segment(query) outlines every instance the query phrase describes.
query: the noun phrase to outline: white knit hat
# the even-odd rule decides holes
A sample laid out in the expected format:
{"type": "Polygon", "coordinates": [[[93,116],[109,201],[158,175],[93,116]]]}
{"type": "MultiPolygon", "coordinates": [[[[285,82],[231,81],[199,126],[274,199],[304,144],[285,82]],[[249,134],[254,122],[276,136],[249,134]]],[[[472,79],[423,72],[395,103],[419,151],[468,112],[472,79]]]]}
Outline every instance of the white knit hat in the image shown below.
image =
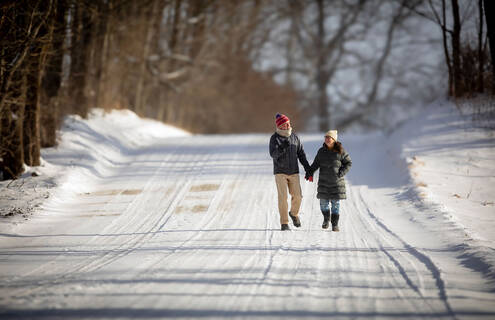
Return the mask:
{"type": "Polygon", "coordinates": [[[338,134],[337,130],[330,130],[326,132],[325,136],[327,136],[331,137],[336,141],[338,141],[338,134]]]}

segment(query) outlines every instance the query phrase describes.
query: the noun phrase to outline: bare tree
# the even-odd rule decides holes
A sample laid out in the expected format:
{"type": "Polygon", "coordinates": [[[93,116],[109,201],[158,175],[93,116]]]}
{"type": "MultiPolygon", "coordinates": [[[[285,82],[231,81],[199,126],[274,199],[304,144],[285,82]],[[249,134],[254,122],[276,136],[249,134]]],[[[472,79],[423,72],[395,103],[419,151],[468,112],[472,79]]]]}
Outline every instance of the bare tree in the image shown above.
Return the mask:
{"type": "Polygon", "coordinates": [[[485,0],[483,1],[487,27],[487,34],[489,41],[490,52],[492,69],[492,93],[495,94],[495,22],[493,18],[495,15],[495,5],[494,1],[485,0]]]}
{"type": "Polygon", "coordinates": [[[300,99],[291,86],[281,86],[274,81],[271,74],[254,69],[254,65],[261,60],[260,53],[270,34],[273,1],[243,0],[234,2],[227,0],[148,0],[139,2],[123,0],[34,0],[15,1],[3,1],[0,5],[0,111],[0,170],[5,178],[18,178],[24,164],[37,165],[39,161],[40,140],[43,146],[53,146],[56,142],[56,132],[62,116],[74,113],[86,118],[90,107],[117,108],[130,108],[142,115],[158,117],[195,132],[233,132],[245,127],[252,131],[266,131],[271,129],[273,116],[278,110],[277,101],[282,102],[295,121],[300,115],[295,104],[300,99]]]}
{"type": "Polygon", "coordinates": [[[361,0],[353,4],[347,5],[343,3],[340,12],[340,20],[337,28],[332,31],[327,30],[325,24],[329,11],[338,12],[335,4],[329,7],[328,2],[321,0],[314,0],[313,3],[306,1],[299,1],[289,0],[291,18],[292,18],[295,24],[295,28],[296,36],[304,54],[305,58],[313,64],[314,75],[314,82],[316,86],[316,97],[319,120],[319,129],[323,131],[327,130],[332,124],[331,117],[335,109],[329,105],[328,92],[328,87],[338,69],[344,55],[344,44],[348,39],[348,33],[351,28],[356,22],[366,2],[361,0]],[[315,24],[316,28],[311,28],[312,23],[307,23],[304,18],[306,7],[311,7],[311,4],[315,4],[317,15],[315,24]]]}
{"type": "MultiPolygon", "coordinates": [[[[480,1],[477,2],[477,10],[474,10],[473,2],[458,2],[458,0],[451,0],[449,4],[444,0],[440,2],[432,0],[428,0],[429,9],[431,14],[417,10],[415,11],[422,16],[435,22],[440,26],[442,33],[445,60],[448,70],[448,95],[454,97],[463,97],[472,95],[477,92],[485,92],[485,86],[484,82],[486,66],[486,46],[484,30],[484,21],[490,29],[491,22],[487,15],[486,2],[480,1]],[[477,29],[477,50],[473,49],[471,35],[475,26],[477,29]],[[464,31],[463,24],[467,24],[471,27],[464,31]],[[451,8],[451,14],[447,13],[451,8]],[[483,8],[486,12],[483,16],[483,8]]],[[[488,29],[486,34],[490,40],[490,33],[488,29]]]]}
{"type": "Polygon", "coordinates": [[[484,66],[485,64],[484,33],[483,29],[484,25],[483,4],[483,0],[478,0],[478,14],[479,18],[478,35],[478,92],[484,92],[484,66]]]}
{"type": "Polygon", "coordinates": [[[43,49],[49,29],[48,23],[54,0],[46,2],[18,1],[14,3],[9,3],[0,8],[3,17],[11,17],[7,19],[3,18],[0,22],[0,30],[4,36],[1,40],[0,73],[2,77],[0,89],[0,129],[1,133],[0,166],[4,179],[15,179],[22,173],[24,161],[31,165],[39,165],[39,105],[40,79],[43,66],[43,49]]]}
{"type": "MultiPolygon", "coordinates": [[[[299,79],[305,79],[306,83],[301,89],[306,97],[306,112],[317,114],[317,125],[320,132],[336,126],[342,129],[357,123],[371,127],[380,126],[374,121],[370,120],[369,114],[376,114],[384,99],[392,99],[395,89],[400,86],[409,86],[395,79],[393,86],[382,84],[395,76],[388,63],[395,50],[394,42],[398,40],[397,31],[407,32],[405,22],[413,17],[411,9],[420,5],[424,0],[406,1],[369,1],[331,2],[315,0],[288,0],[289,8],[285,13],[290,20],[288,31],[297,39],[298,48],[290,47],[292,52],[287,52],[286,67],[274,70],[278,72],[286,72],[286,76],[290,78],[287,73],[297,73],[299,79]],[[358,78],[347,88],[341,81],[346,81],[351,78],[358,78]]],[[[288,35],[286,42],[290,43],[292,35],[288,35]]]]}
{"type": "Polygon", "coordinates": [[[372,122],[368,122],[365,118],[377,108],[377,98],[384,75],[387,60],[392,53],[394,37],[395,33],[403,21],[412,15],[411,8],[417,7],[423,0],[412,1],[410,0],[402,0],[398,5],[397,9],[391,17],[385,36],[385,44],[373,67],[373,78],[371,88],[367,93],[363,102],[358,104],[358,106],[344,118],[339,121],[339,126],[342,130],[357,122],[367,125],[371,127],[375,126],[372,122]]]}
{"type": "Polygon", "coordinates": [[[86,93],[87,80],[88,76],[88,66],[93,23],[91,20],[91,9],[90,4],[82,1],[76,1],[72,4],[71,17],[72,15],[71,36],[71,58],[69,82],[69,90],[73,99],[72,104],[72,112],[73,112],[85,118],[88,112],[88,97],[86,93]]]}
{"type": "Polygon", "coordinates": [[[60,112],[59,108],[60,100],[58,96],[62,81],[62,76],[63,58],[65,53],[64,44],[67,24],[66,15],[68,8],[67,0],[58,0],[54,6],[53,15],[49,18],[52,22],[49,26],[49,37],[51,40],[47,49],[47,57],[45,63],[45,68],[41,84],[42,88],[41,97],[41,104],[44,110],[41,114],[41,123],[43,124],[40,129],[41,147],[53,147],[56,143],[56,131],[60,122],[60,112]]]}
{"type": "Polygon", "coordinates": [[[453,27],[452,34],[452,54],[453,70],[454,92],[454,96],[458,97],[462,96],[464,92],[464,88],[462,76],[461,61],[461,43],[460,39],[461,35],[461,23],[460,18],[459,5],[457,0],[451,0],[452,6],[453,27]]]}

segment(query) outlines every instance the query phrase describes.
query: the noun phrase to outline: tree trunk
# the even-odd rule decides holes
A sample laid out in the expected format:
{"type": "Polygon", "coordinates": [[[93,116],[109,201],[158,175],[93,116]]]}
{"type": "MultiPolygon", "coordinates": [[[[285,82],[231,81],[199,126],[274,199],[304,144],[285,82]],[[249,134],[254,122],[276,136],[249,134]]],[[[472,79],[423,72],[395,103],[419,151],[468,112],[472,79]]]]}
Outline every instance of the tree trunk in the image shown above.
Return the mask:
{"type": "MultiPolygon", "coordinates": [[[[172,30],[170,39],[169,43],[169,47],[172,54],[177,53],[175,52],[178,40],[179,28],[180,23],[181,25],[181,8],[182,0],[175,0],[174,12],[173,19],[172,30]]],[[[171,59],[170,69],[172,72],[173,68],[174,59],[171,59]]]]}
{"type": "Polygon", "coordinates": [[[404,18],[403,13],[407,0],[402,0],[402,2],[400,5],[399,10],[394,16],[390,24],[387,32],[387,36],[385,46],[375,68],[375,78],[369,95],[368,96],[365,108],[371,110],[376,101],[384,70],[386,61],[392,50],[392,45],[394,38],[394,34],[395,30],[398,26],[403,18],[404,18]]]}
{"type": "Polygon", "coordinates": [[[458,0],[452,0],[452,10],[454,26],[453,25],[452,40],[453,71],[454,91],[454,97],[460,97],[464,94],[462,77],[461,54],[461,47],[460,43],[461,31],[461,26],[459,9],[458,0]]]}
{"type": "Polygon", "coordinates": [[[98,74],[99,78],[96,94],[96,106],[99,106],[108,109],[118,104],[111,89],[112,85],[109,81],[111,74],[111,69],[113,65],[112,61],[115,39],[115,30],[117,26],[117,22],[120,18],[116,9],[117,0],[108,0],[106,2],[107,10],[106,27],[104,35],[102,53],[101,59],[102,63],[102,68],[98,74]]]}
{"type": "Polygon", "coordinates": [[[0,41],[0,48],[3,58],[2,65],[0,65],[0,113],[2,111],[12,83],[12,78],[22,65],[32,46],[44,21],[36,21],[38,15],[32,14],[31,10],[35,10],[29,5],[29,1],[16,1],[0,11],[1,22],[0,29],[1,34],[0,41]],[[5,16],[16,17],[13,19],[3,19],[5,16]]]}
{"type": "MultiPolygon", "coordinates": [[[[166,93],[161,88],[159,75],[152,74],[152,80],[146,94],[147,99],[145,102],[150,109],[147,113],[148,116],[157,119],[163,115],[163,110],[166,106],[165,97],[166,93]]],[[[160,57],[162,54],[162,49],[159,41],[163,38],[162,31],[162,27],[165,7],[169,4],[165,1],[158,1],[157,10],[153,13],[154,17],[153,20],[154,23],[153,27],[150,54],[156,57],[160,57]]]]}
{"type": "Polygon", "coordinates": [[[24,161],[23,142],[24,97],[25,79],[22,74],[22,70],[17,70],[12,76],[11,80],[14,85],[9,98],[9,102],[5,104],[1,114],[1,134],[2,138],[1,153],[0,171],[3,171],[3,180],[16,179],[22,174],[24,161]]]}
{"type": "Polygon", "coordinates": [[[71,64],[69,80],[69,94],[73,101],[72,109],[73,113],[77,114],[84,118],[87,118],[88,108],[88,100],[85,92],[86,90],[86,85],[88,58],[89,47],[91,38],[91,27],[90,14],[86,8],[82,7],[82,4],[76,3],[75,2],[72,14],[73,24],[72,22],[71,60],[71,64]]]}
{"type": "Polygon", "coordinates": [[[32,54],[32,48],[38,44],[38,33],[43,25],[45,17],[38,12],[38,8],[30,5],[28,1],[18,1],[8,10],[12,17],[1,31],[2,58],[7,65],[1,65],[2,87],[0,106],[0,132],[2,143],[0,147],[0,169],[3,174],[3,179],[16,179],[22,174],[24,161],[23,136],[23,130],[26,93],[26,62],[32,54]]]}
{"type": "Polygon", "coordinates": [[[317,99],[319,122],[319,131],[325,132],[330,129],[331,123],[330,114],[328,108],[328,97],[327,93],[328,77],[325,72],[326,68],[326,57],[324,43],[326,34],[325,33],[324,22],[325,18],[324,7],[324,0],[316,0],[318,7],[318,21],[317,19],[318,28],[316,49],[317,55],[316,75],[317,95],[317,99]]]}
{"type": "Polygon", "coordinates": [[[484,91],[484,77],[483,73],[484,69],[484,60],[483,29],[484,22],[483,15],[483,0],[479,0],[478,2],[479,16],[479,23],[478,46],[478,92],[483,93],[484,91]]]}
{"type": "Polygon", "coordinates": [[[56,131],[59,125],[60,117],[58,107],[58,99],[55,97],[58,95],[62,80],[62,71],[64,52],[64,47],[66,24],[66,15],[68,7],[66,0],[57,0],[56,13],[52,15],[53,22],[51,32],[51,54],[48,55],[43,77],[42,84],[41,104],[43,105],[43,111],[40,116],[42,125],[41,128],[41,147],[51,147],[56,145],[56,131]]]}
{"type": "Polygon", "coordinates": [[[487,34],[489,42],[491,60],[492,70],[492,93],[495,94],[495,19],[492,17],[495,17],[495,4],[493,0],[484,0],[485,19],[487,27],[487,34]]]}
{"type": "Polygon", "coordinates": [[[294,87],[294,73],[293,69],[294,65],[294,60],[293,53],[296,43],[295,35],[297,31],[296,28],[295,23],[292,18],[290,22],[290,27],[286,47],[285,53],[287,64],[286,63],[285,79],[285,83],[290,87],[294,87]]]}
{"type": "Polygon", "coordinates": [[[105,51],[107,48],[106,44],[108,40],[108,24],[110,12],[109,3],[108,1],[99,0],[97,3],[98,10],[94,19],[96,21],[93,35],[94,43],[92,55],[93,57],[92,62],[94,70],[93,78],[91,84],[93,88],[93,95],[91,101],[91,105],[98,108],[102,107],[101,105],[101,93],[100,89],[102,84],[103,67],[105,63],[106,52],[105,51]]]}
{"type": "Polygon", "coordinates": [[[446,5],[445,0],[442,0],[442,18],[438,17],[438,23],[440,24],[442,31],[442,41],[445,59],[447,65],[448,73],[448,89],[447,96],[454,96],[453,78],[453,71],[450,53],[448,46],[448,37],[446,23],[446,5]]]}
{"type": "Polygon", "coordinates": [[[33,51],[27,61],[27,70],[26,74],[27,80],[26,101],[24,113],[23,136],[24,160],[27,165],[32,166],[40,166],[40,123],[39,118],[40,114],[39,95],[40,91],[41,55],[41,44],[38,44],[38,48],[33,51]]]}
{"type": "Polygon", "coordinates": [[[154,0],[152,5],[149,9],[144,12],[143,18],[145,18],[146,27],[145,28],[143,48],[141,52],[141,56],[139,62],[139,69],[138,78],[136,86],[135,98],[134,103],[134,108],[137,114],[144,116],[146,111],[145,108],[145,101],[146,101],[144,92],[145,92],[144,88],[146,77],[147,70],[146,68],[147,60],[150,54],[152,47],[152,43],[154,27],[156,16],[157,15],[153,13],[157,10],[158,0],[154,0]]]}
{"type": "Polygon", "coordinates": [[[47,7],[42,7],[39,13],[46,17],[46,18],[37,36],[37,40],[32,47],[30,54],[26,62],[26,100],[24,114],[23,135],[24,159],[26,164],[30,166],[40,166],[40,105],[41,83],[41,76],[46,60],[47,49],[50,45],[52,30],[52,20],[49,18],[54,18],[52,11],[53,0],[52,0],[47,7]]]}
{"type": "Polygon", "coordinates": [[[194,61],[198,56],[204,43],[205,25],[205,16],[204,16],[206,8],[209,6],[209,1],[192,1],[190,10],[190,14],[189,18],[192,22],[191,43],[190,58],[194,61]]]}

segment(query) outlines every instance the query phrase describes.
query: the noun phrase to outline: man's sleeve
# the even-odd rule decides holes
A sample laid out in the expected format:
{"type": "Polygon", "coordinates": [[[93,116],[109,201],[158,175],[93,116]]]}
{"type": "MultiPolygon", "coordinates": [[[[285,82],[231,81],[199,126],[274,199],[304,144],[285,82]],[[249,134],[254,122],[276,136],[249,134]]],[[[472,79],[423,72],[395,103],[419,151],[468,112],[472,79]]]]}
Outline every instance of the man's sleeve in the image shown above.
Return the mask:
{"type": "Polygon", "coordinates": [[[310,166],[307,160],[305,152],[302,144],[298,137],[298,144],[297,155],[299,159],[305,170],[306,171],[310,170],[310,166]]]}

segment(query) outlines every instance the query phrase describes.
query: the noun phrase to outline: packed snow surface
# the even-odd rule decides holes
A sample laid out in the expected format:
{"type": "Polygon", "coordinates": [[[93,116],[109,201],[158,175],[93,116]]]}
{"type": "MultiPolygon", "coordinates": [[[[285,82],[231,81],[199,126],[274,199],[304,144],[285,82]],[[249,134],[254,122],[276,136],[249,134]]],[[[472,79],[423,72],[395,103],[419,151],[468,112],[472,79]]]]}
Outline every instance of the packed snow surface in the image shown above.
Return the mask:
{"type": "MultiPolygon", "coordinates": [[[[149,120],[141,119],[128,111],[103,112],[95,109],[87,120],[70,116],[61,131],[59,147],[42,151],[43,166],[29,169],[20,180],[1,182],[0,208],[5,216],[0,219],[0,319],[230,318],[284,319],[288,318],[377,319],[495,319],[495,214],[494,205],[495,177],[495,141],[493,131],[477,128],[448,104],[436,104],[389,135],[338,135],[354,164],[347,176],[347,199],[341,203],[340,233],[321,229],[322,218],[316,197],[317,173],[313,184],[302,180],[301,228],[291,227],[291,231],[280,231],[276,191],[268,149],[269,134],[219,135],[195,135],[149,120]]],[[[299,134],[310,163],[323,141],[323,134],[299,134]]]]}

